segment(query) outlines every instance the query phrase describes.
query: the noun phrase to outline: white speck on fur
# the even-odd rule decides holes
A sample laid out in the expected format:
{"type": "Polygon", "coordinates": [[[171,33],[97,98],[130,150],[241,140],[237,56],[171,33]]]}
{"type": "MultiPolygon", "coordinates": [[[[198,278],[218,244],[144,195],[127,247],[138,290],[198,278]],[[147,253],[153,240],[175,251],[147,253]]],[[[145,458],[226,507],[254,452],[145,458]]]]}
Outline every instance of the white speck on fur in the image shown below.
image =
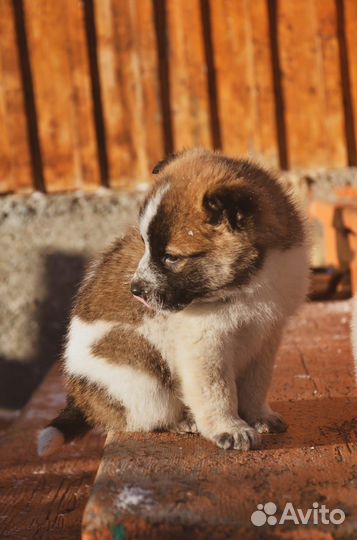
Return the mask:
{"type": "Polygon", "coordinates": [[[138,506],[149,508],[154,504],[152,497],[152,491],[148,490],[138,487],[125,485],[118,497],[117,504],[117,508],[121,510],[134,510],[138,506]]]}
{"type": "Polygon", "coordinates": [[[188,233],[189,236],[194,236],[194,234],[192,230],[189,230],[188,233]]]}

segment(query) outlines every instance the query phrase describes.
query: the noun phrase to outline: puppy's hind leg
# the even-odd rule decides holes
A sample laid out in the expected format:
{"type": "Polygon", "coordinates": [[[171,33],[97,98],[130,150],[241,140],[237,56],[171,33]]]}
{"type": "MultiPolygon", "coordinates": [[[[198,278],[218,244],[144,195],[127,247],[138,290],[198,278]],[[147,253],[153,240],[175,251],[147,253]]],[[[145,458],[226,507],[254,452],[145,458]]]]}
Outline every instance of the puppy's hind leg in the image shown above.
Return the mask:
{"type": "Polygon", "coordinates": [[[197,434],[198,430],[196,422],[192,413],[189,408],[185,407],[183,410],[182,418],[178,422],[170,431],[183,434],[186,433],[193,433],[197,434]]]}

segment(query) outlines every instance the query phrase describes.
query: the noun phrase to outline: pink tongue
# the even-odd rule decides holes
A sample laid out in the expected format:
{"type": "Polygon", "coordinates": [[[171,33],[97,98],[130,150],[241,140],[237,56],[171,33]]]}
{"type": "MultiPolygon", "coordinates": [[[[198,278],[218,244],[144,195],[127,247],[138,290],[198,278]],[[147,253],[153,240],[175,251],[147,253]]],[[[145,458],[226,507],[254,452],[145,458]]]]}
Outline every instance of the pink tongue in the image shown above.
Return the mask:
{"type": "Polygon", "coordinates": [[[146,306],[146,307],[151,309],[151,306],[142,298],[138,296],[134,295],[133,295],[135,299],[136,299],[140,302],[146,306]]]}

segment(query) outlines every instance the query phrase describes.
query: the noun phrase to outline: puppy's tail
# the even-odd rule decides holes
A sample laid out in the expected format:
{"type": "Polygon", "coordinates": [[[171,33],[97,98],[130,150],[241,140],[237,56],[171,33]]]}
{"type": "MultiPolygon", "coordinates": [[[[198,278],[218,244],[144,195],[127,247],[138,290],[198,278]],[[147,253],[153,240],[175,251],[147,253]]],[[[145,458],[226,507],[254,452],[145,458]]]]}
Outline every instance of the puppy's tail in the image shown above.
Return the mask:
{"type": "Polygon", "coordinates": [[[72,398],[69,397],[65,408],[61,411],[57,417],[52,420],[48,426],[39,432],[37,442],[37,452],[39,456],[46,457],[54,453],[64,444],[70,442],[76,438],[84,436],[92,427],[87,421],[81,410],[76,406],[72,398]]]}

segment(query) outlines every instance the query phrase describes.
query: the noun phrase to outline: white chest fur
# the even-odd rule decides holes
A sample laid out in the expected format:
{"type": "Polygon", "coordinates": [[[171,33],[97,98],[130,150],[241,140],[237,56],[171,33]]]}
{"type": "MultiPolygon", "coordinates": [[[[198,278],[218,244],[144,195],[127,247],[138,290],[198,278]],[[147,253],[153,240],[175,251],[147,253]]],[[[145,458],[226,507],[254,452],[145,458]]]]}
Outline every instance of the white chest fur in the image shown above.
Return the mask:
{"type": "Polygon", "coordinates": [[[267,257],[263,268],[249,285],[239,292],[234,292],[227,302],[208,302],[190,306],[181,312],[170,314],[159,314],[153,318],[146,318],[137,330],[156,347],[174,370],[183,355],[191,356],[208,354],[211,349],[219,347],[224,355],[226,348],[235,348],[235,362],[246,362],[259,348],[264,338],[268,337],[273,328],[284,324],[289,316],[292,315],[305,298],[308,285],[309,266],[306,247],[299,247],[284,251],[272,251],[267,257]]]}

